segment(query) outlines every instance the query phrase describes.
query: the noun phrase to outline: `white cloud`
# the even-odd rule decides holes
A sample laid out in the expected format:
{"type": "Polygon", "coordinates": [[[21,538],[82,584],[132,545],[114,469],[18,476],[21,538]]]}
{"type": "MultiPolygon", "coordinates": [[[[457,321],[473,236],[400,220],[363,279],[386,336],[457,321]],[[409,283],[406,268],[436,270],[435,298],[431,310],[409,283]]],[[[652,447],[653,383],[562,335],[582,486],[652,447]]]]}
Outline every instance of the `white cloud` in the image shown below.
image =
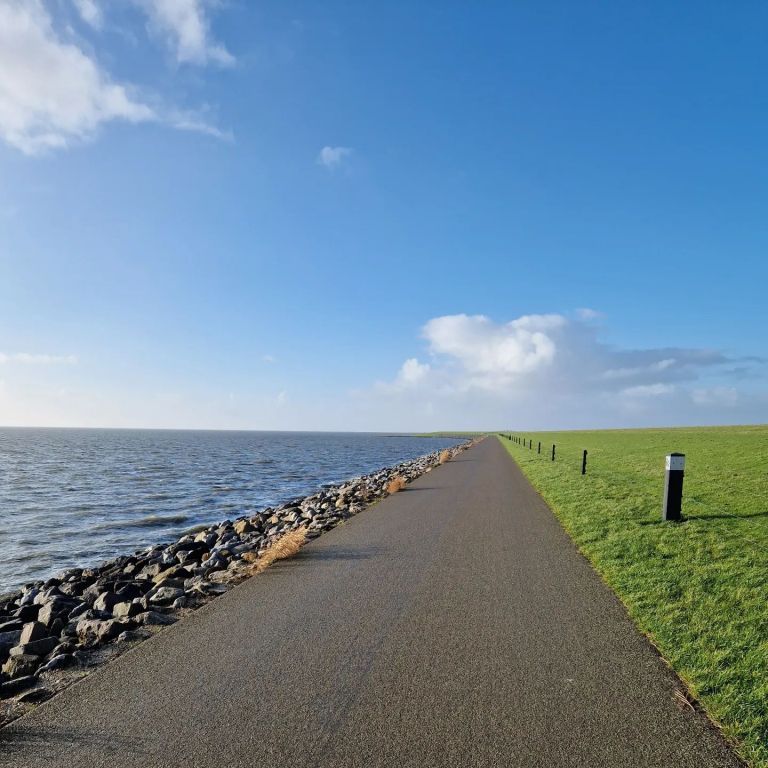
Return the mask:
{"type": "Polygon", "coordinates": [[[287,392],[283,390],[279,392],[276,398],[276,403],[280,406],[285,405],[288,401],[288,397],[289,397],[287,392]]]}
{"type": "Polygon", "coordinates": [[[269,354],[264,354],[262,357],[262,361],[269,364],[273,363],[277,360],[276,359],[273,355],[269,354]]]}
{"type": "Polygon", "coordinates": [[[654,383],[656,384],[639,385],[622,390],[623,395],[633,398],[650,398],[663,396],[671,394],[675,391],[675,386],[670,384],[654,383]]]}
{"type": "Polygon", "coordinates": [[[317,158],[317,163],[331,170],[338,167],[351,155],[353,150],[348,147],[338,147],[324,146],[320,151],[317,158]]]}
{"type": "Polygon", "coordinates": [[[131,94],[127,86],[113,83],[91,58],[75,45],[60,38],[53,29],[51,18],[39,0],[0,0],[0,137],[26,154],[34,154],[48,149],[65,147],[73,141],[82,140],[92,135],[101,124],[115,120],[139,123],[158,119],[154,110],[131,94]]]}
{"type": "Polygon", "coordinates": [[[736,405],[739,400],[739,393],[734,387],[717,386],[709,388],[699,388],[692,390],[691,397],[695,404],[700,406],[721,405],[731,406],[736,405]]]}
{"type": "Polygon", "coordinates": [[[173,52],[178,63],[203,65],[211,62],[223,66],[234,65],[235,59],[224,46],[212,40],[207,9],[215,4],[208,0],[133,0],[148,16],[150,30],[164,39],[173,52]]]}
{"type": "Polygon", "coordinates": [[[230,142],[234,141],[234,137],[232,131],[222,130],[207,122],[199,115],[193,112],[185,112],[173,109],[174,110],[167,110],[164,115],[164,121],[172,127],[181,130],[196,132],[211,136],[220,140],[230,142]]]}
{"type": "Polygon", "coordinates": [[[10,354],[0,353],[0,364],[13,363],[29,364],[33,365],[72,364],[77,363],[77,357],[73,355],[52,355],[46,354],[16,353],[10,354]]]}
{"type": "Polygon", "coordinates": [[[593,309],[589,308],[579,308],[576,310],[576,314],[579,319],[587,321],[600,319],[604,317],[603,313],[593,309]]]}
{"type": "Polygon", "coordinates": [[[503,388],[516,378],[552,364],[556,353],[556,342],[552,332],[567,323],[564,317],[557,315],[535,315],[523,316],[502,326],[495,325],[487,317],[480,315],[470,316],[462,314],[431,319],[424,327],[423,336],[428,340],[432,354],[447,356],[459,364],[469,383],[482,388],[492,389],[503,388]]]}
{"type": "MultiPolygon", "coordinates": [[[[459,314],[432,318],[421,329],[430,357],[428,363],[410,356],[391,380],[359,395],[366,408],[397,414],[402,428],[492,428],[510,424],[526,424],[533,429],[625,425],[629,423],[689,423],[726,418],[715,406],[729,406],[736,396],[730,389],[707,386],[707,380],[727,377],[735,362],[716,350],[676,347],[624,349],[606,344],[600,340],[601,327],[575,313],[527,315],[500,324],[483,315],[459,314]],[[708,411],[697,410],[693,403],[710,405],[708,411]],[[429,421],[425,417],[427,403],[430,407],[429,421]],[[415,426],[406,427],[410,418],[415,426]]],[[[759,398],[739,399],[739,407],[748,414],[759,398]]],[[[738,362],[755,367],[763,363],[743,359],[738,362]]]]}
{"type": "Polygon", "coordinates": [[[417,383],[423,380],[428,374],[430,370],[429,364],[422,364],[415,358],[410,358],[404,362],[398,375],[398,379],[406,385],[417,383]]]}
{"type": "Polygon", "coordinates": [[[652,371],[662,371],[674,366],[677,361],[673,358],[667,358],[641,367],[629,368],[623,368],[609,369],[603,372],[602,377],[605,379],[620,379],[632,377],[652,371]]]}
{"type": "Polygon", "coordinates": [[[554,391],[620,392],[637,395],[663,394],[660,388],[679,381],[696,379],[701,370],[729,362],[721,353],[709,350],[677,348],[665,348],[641,350],[622,350],[603,344],[597,336],[598,330],[589,321],[575,320],[559,314],[525,315],[504,324],[496,324],[486,316],[461,314],[434,318],[425,324],[422,334],[429,344],[429,350],[440,364],[434,371],[453,390],[483,389],[507,395],[544,388],[554,391]]]}
{"type": "Polygon", "coordinates": [[[394,380],[390,382],[378,382],[377,387],[380,391],[387,392],[399,392],[406,391],[424,384],[427,382],[431,369],[429,364],[419,362],[418,358],[409,358],[403,363],[394,380]]]}
{"type": "MultiPolygon", "coordinates": [[[[178,129],[202,133],[226,140],[232,140],[231,133],[215,128],[196,112],[169,107],[143,97],[135,86],[114,82],[93,56],[82,49],[69,27],[56,28],[48,7],[39,0],[0,0],[0,139],[29,155],[65,148],[93,137],[101,126],[114,121],[134,123],[159,122],[178,129]]],[[[101,7],[92,0],[75,0],[76,7],[84,19],[94,26],[101,24],[101,7]]],[[[157,7],[176,4],[156,2],[150,5],[157,7]]]]}
{"type": "Polygon", "coordinates": [[[82,19],[88,24],[95,28],[100,28],[103,22],[103,18],[101,9],[95,0],[73,0],[75,6],[82,19]]]}

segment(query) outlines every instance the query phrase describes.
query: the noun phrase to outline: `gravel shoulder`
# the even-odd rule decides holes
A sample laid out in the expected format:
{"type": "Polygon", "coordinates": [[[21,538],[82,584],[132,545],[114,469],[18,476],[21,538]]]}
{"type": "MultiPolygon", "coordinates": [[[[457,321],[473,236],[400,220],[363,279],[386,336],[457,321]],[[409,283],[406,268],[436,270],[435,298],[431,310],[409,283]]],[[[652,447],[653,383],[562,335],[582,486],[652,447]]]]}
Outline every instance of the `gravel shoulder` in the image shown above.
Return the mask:
{"type": "Polygon", "coordinates": [[[622,606],[587,564],[496,439],[488,439],[306,546],[298,556],[248,580],[88,676],[0,732],[0,763],[4,766],[330,766],[615,766],[736,768],[740,763],[705,717],[677,700],[678,681],[629,620],[622,606]]]}

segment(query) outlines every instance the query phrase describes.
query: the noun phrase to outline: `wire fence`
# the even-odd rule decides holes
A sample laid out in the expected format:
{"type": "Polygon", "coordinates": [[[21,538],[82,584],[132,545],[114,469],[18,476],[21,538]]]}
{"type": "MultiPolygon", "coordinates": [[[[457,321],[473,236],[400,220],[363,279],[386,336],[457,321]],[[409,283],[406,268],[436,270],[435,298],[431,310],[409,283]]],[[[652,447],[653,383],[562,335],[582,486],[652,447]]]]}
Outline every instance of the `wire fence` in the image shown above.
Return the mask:
{"type": "MultiPolygon", "coordinates": [[[[589,474],[589,450],[585,448],[576,450],[571,446],[566,450],[559,448],[556,443],[540,440],[525,434],[505,433],[498,433],[499,437],[505,439],[520,449],[521,453],[525,452],[546,461],[571,468],[585,477],[589,474]]],[[[764,542],[760,542],[738,531],[730,530],[729,535],[736,539],[757,547],[760,551],[764,551],[764,542]]],[[[726,517],[742,524],[748,522],[751,517],[731,513],[719,506],[716,515],[726,517]]],[[[700,520],[714,517],[704,515],[692,518],[683,515],[680,519],[684,521],[692,519],[700,520]]]]}

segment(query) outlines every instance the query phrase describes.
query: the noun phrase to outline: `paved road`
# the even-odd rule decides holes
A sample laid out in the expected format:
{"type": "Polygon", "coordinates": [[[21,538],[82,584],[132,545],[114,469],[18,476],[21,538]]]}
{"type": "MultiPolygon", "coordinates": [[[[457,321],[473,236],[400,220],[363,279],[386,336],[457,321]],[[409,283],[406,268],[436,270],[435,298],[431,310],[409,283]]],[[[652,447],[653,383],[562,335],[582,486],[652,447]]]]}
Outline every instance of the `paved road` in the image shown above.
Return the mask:
{"type": "Polygon", "coordinates": [[[579,554],[496,439],[490,439],[306,547],[301,555],[247,582],[88,677],[0,733],[0,766],[95,766],[209,766],[363,768],[503,766],[533,768],[619,766],[637,768],[731,768],[740,765],[704,718],[674,704],[675,679],[630,623],[620,605],[579,554]]]}

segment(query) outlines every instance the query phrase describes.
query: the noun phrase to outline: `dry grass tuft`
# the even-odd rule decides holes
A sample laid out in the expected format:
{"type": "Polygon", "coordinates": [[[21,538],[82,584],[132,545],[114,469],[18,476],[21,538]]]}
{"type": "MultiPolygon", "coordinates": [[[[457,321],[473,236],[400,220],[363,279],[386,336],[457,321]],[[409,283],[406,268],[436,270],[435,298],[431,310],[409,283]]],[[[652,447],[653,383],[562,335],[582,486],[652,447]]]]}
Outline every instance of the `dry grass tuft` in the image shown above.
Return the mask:
{"type": "Polygon", "coordinates": [[[439,455],[439,464],[443,464],[447,462],[451,459],[451,452],[448,450],[442,450],[439,455]]]}
{"type": "Polygon", "coordinates": [[[299,551],[306,541],[308,531],[304,526],[285,534],[271,544],[260,556],[253,552],[244,554],[243,560],[253,563],[251,573],[256,574],[261,573],[276,561],[292,557],[299,551]]]}
{"type": "Polygon", "coordinates": [[[679,689],[675,689],[673,692],[673,698],[678,707],[682,709],[686,707],[691,711],[695,711],[695,708],[689,699],[686,693],[685,693],[679,689]]]}
{"type": "Polygon", "coordinates": [[[387,484],[386,489],[387,494],[393,494],[398,492],[406,487],[406,480],[401,476],[396,476],[387,484]]]}

